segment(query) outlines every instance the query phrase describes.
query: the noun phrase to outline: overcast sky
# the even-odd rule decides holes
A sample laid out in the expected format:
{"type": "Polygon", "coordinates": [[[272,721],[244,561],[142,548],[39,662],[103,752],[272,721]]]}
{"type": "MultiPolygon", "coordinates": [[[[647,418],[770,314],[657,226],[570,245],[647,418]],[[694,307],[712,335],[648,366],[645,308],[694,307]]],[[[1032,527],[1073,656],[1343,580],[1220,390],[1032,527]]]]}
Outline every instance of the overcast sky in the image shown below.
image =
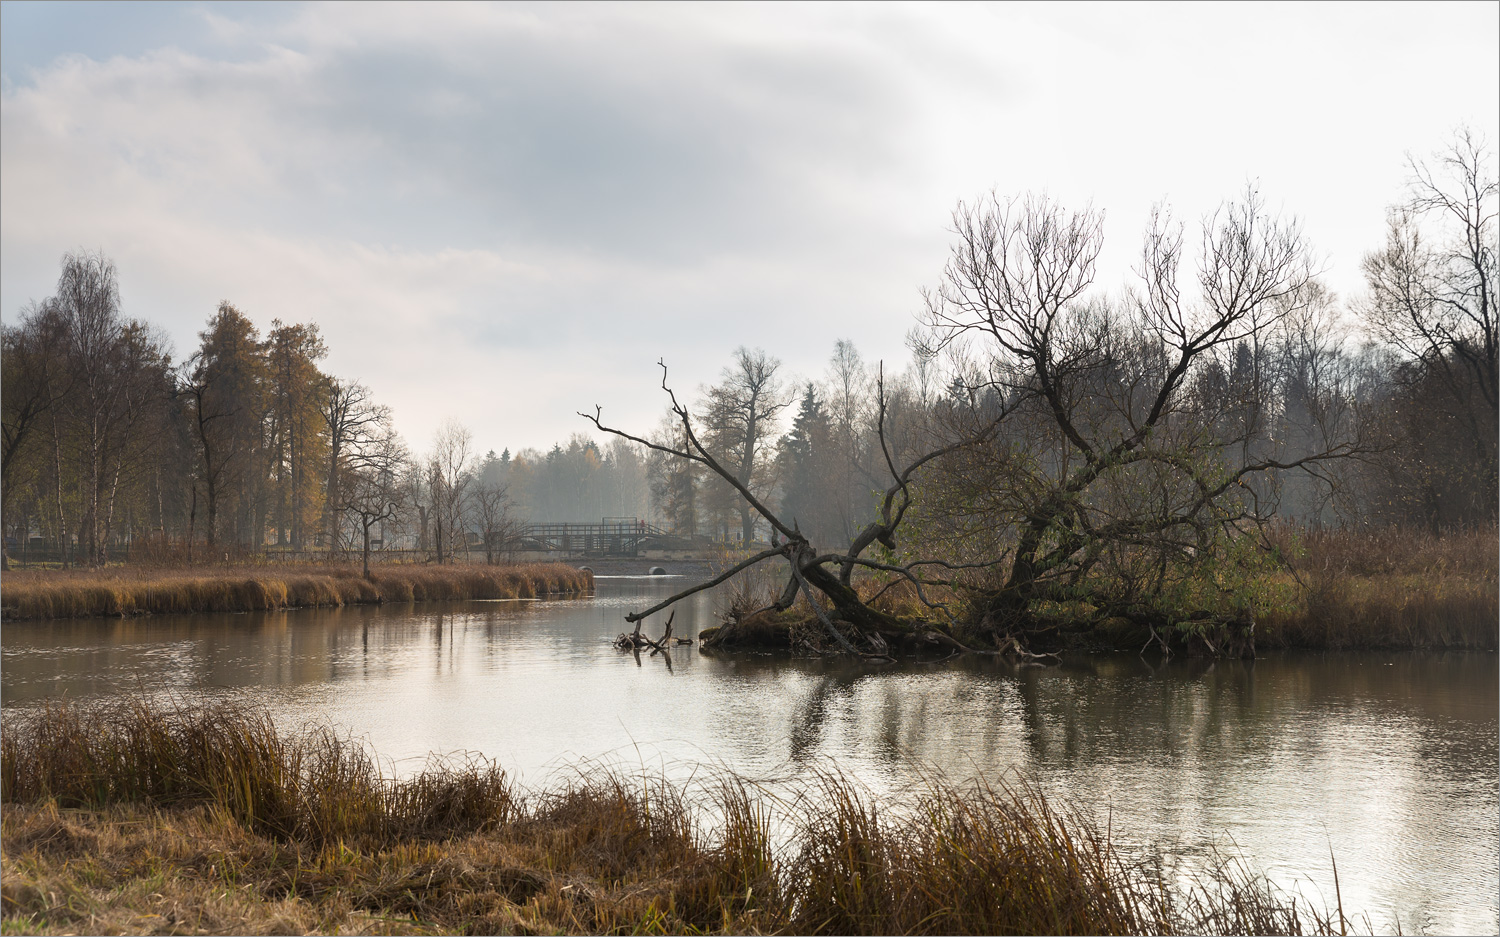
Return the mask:
{"type": "Polygon", "coordinates": [[[1255,181],[1272,206],[1300,217],[1341,296],[1359,292],[1359,256],[1381,242],[1384,207],[1402,196],[1405,154],[1428,155],[1464,123],[1496,144],[1500,110],[1500,4],[1170,5],[697,5],[0,3],[0,316],[53,292],[63,251],[100,248],[119,265],[124,313],[160,324],[184,357],[221,299],[233,302],[264,330],[273,319],[317,322],[331,351],[325,370],[369,383],[417,450],[449,415],[472,428],[480,449],[548,445],[586,426],[573,412],[603,403],[607,417],[638,430],[654,426],[661,408],[655,361],[665,357],[681,390],[713,380],[737,345],[762,346],[801,377],[819,376],[837,338],[852,338],[867,358],[905,363],[904,337],[944,262],[951,208],[986,191],[1040,192],[1107,211],[1100,286],[1123,286],[1153,201],[1192,221],[1255,181]]]}

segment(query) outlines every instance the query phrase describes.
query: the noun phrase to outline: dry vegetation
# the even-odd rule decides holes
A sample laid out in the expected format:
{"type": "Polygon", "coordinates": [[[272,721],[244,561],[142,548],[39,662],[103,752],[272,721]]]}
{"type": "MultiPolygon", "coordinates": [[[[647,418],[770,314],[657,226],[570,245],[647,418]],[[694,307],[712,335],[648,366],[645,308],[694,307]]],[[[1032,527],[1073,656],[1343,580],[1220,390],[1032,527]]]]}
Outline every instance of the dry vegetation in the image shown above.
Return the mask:
{"type": "Polygon", "coordinates": [[[499,566],[469,565],[391,565],[372,568],[368,579],[353,565],[225,567],[176,569],[116,567],[91,570],[28,570],[7,572],[0,586],[0,602],[5,620],[128,615],[151,613],[243,612],[298,607],[464,599],[528,598],[560,594],[589,594],[593,589],[592,574],[563,564],[536,563],[499,566]]]}
{"type": "Polygon", "coordinates": [[[171,707],[132,701],[81,709],[63,706],[6,715],[3,753],[3,930],[7,933],[540,933],[1329,933],[1347,926],[1340,911],[1319,914],[1234,862],[1209,870],[1193,885],[1168,884],[1147,865],[1126,863],[1085,816],[1051,806],[1036,790],[927,784],[900,811],[878,804],[846,778],[826,776],[800,799],[771,798],[732,776],[689,789],[657,778],[584,770],[560,788],[522,793],[489,761],[438,762],[406,781],[382,778],[364,748],[323,730],[295,737],[279,733],[265,714],[235,709],[171,707]]]}
{"type": "Polygon", "coordinates": [[[1337,649],[1360,648],[1451,648],[1496,650],[1500,625],[1500,541],[1494,529],[1451,533],[1441,536],[1414,529],[1389,528],[1365,531],[1332,530],[1280,535],[1277,543],[1288,562],[1292,600],[1284,607],[1265,616],[1257,635],[1263,645],[1337,649]]]}
{"type": "MultiPolygon", "coordinates": [[[[1500,643],[1500,537],[1494,529],[1452,532],[1439,536],[1427,531],[1401,528],[1305,531],[1279,527],[1268,535],[1280,557],[1234,583],[1235,599],[1255,609],[1256,643],[1260,648],[1351,649],[1447,649],[1496,650],[1500,643]]],[[[816,642],[822,632],[803,599],[784,612],[768,610],[779,585],[758,570],[738,577],[725,595],[725,612],[735,629],[706,629],[699,634],[707,648],[723,644],[776,648],[816,642]]],[[[1059,631],[1077,636],[1076,650],[1139,650],[1147,632],[1117,619],[1101,618],[1099,610],[1085,601],[1044,606],[1037,617],[1053,619],[1059,631]]],[[[871,607],[898,618],[944,621],[940,612],[924,605],[909,582],[890,575],[855,579],[857,594],[871,607]]],[[[960,624],[973,614],[961,591],[929,586],[925,596],[948,604],[960,624]]],[[[1209,588],[1188,595],[1186,607],[1211,607],[1225,596],[1209,588]]],[[[1164,634],[1177,647],[1182,633],[1164,634]]],[[[1187,640],[1179,642],[1190,653],[1198,650],[1187,640]]]]}

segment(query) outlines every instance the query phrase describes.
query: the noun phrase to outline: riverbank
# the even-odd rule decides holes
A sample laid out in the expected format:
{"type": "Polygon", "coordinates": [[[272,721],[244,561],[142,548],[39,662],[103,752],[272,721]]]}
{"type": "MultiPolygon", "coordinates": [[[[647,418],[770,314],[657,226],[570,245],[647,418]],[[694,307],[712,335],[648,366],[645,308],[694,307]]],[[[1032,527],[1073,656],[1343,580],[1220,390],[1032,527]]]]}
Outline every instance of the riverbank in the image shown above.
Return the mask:
{"type": "MultiPolygon", "coordinates": [[[[1463,531],[1440,536],[1424,531],[1395,529],[1303,531],[1282,529],[1270,532],[1271,553],[1263,554],[1253,572],[1226,569],[1222,579],[1199,582],[1172,603],[1142,604],[1143,618],[1155,618],[1154,631],[1143,621],[1112,617],[1088,600],[1047,603],[1033,610],[1031,649],[1049,652],[1139,651],[1147,646],[1168,646],[1175,655],[1224,656],[1223,647],[1203,638],[1204,622],[1223,616],[1232,630],[1254,625],[1245,649],[1366,650],[1500,650],[1500,542],[1495,531],[1463,531]]],[[[731,600],[730,626],[701,631],[702,646],[772,650],[818,647],[826,630],[802,599],[785,612],[767,611],[780,584],[767,579],[740,587],[731,600]]],[[[874,609],[903,621],[928,621],[948,632],[948,622],[918,601],[914,590],[898,580],[869,577],[854,582],[857,593],[874,609]]],[[[991,634],[968,626],[977,616],[961,591],[928,586],[927,598],[947,603],[956,623],[953,634],[983,648],[991,634]]],[[[906,654],[947,650],[943,641],[925,640],[902,646],[906,654]]]]}
{"type": "Polygon", "coordinates": [[[112,932],[363,933],[1330,933],[1348,928],[1339,909],[1324,913],[1278,891],[1240,862],[1215,865],[1189,885],[1152,872],[1153,863],[1121,860],[1105,832],[1079,811],[1058,807],[1026,786],[959,789],[932,779],[902,804],[877,802],[848,779],[826,773],[798,798],[773,798],[726,773],[688,787],[655,777],[582,769],[559,787],[523,791],[490,761],[440,762],[400,782],[380,776],[373,753],[327,730],[288,735],[255,709],[166,707],[131,701],[114,705],[6,713],[0,749],[1,924],[6,933],[112,932]]]}
{"type": "Polygon", "coordinates": [[[164,613],[242,612],[294,608],[443,600],[525,598],[588,595],[594,590],[591,573],[560,563],[502,565],[393,565],[373,567],[366,579],[358,565],[153,568],[115,567],[96,570],[22,570],[7,572],[0,582],[0,612],[5,620],[114,616],[164,613]]]}
{"type": "MultiPolygon", "coordinates": [[[[1254,647],[1259,650],[1461,650],[1496,651],[1500,643],[1500,587],[1494,579],[1452,571],[1432,574],[1332,575],[1301,581],[1289,574],[1267,579],[1259,585],[1267,592],[1279,592],[1279,600],[1255,616],[1254,647]]],[[[1042,650],[1079,653],[1132,651],[1165,643],[1176,654],[1216,656],[1186,628],[1159,627],[1155,636],[1143,625],[1122,619],[1101,618],[1092,606],[1081,602],[1055,610],[1053,643],[1042,650]]],[[[803,602],[782,613],[761,612],[741,620],[732,628],[703,628],[699,636],[704,649],[788,651],[823,641],[823,627],[803,602]]],[[[930,612],[910,601],[878,603],[875,607],[901,618],[933,620],[930,612]]],[[[915,652],[948,652],[945,646],[931,641],[915,645],[915,652]]],[[[879,586],[856,584],[861,595],[874,594],[879,586]]],[[[983,644],[983,636],[964,635],[959,636],[983,644]]]]}

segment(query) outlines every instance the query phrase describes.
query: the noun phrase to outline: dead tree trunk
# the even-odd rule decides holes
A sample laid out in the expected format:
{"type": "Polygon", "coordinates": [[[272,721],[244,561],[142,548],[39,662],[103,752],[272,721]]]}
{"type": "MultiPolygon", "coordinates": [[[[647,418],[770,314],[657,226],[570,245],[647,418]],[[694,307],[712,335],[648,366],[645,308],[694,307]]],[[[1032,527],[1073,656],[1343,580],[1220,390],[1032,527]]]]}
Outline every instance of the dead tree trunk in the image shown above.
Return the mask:
{"type": "Polygon", "coordinates": [[[925,621],[903,621],[874,608],[861,598],[851,579],[854,568],[860,567],[894,573],[912,584],[924,606],[952,620],[945,605],[927,600],[923,586],[952,584],[923,575],[918,567],[929,564],[898,565],[871,560],[862,554],[876,542],[893,550],[899,528],[911,503],[910,486],[913,474],[926,463],[991,435],[1008,411],[1002,410],[975,434],[928,451],[899,471],[885,436],[886,402],[883,374],[879,383],[879,433],[881,446],[892,481],[884,495],[879,516],[856,535],[846,551],[820,554],[795,525],[786,523],[749,489],[748,485],[700,442],[690,415],[666,383],[666,367],[662,363],[662,388],[670,398],[672,410],[684,433],[681,448],[655,442],[603,424],[598,407],[593,415],[580,413],[599,429],[666,454],[702,465],[734,488],[746,506],[766,521],[779,545],[760,552],[711,579],[695,585],[645,610],[625,615],[627,621],[638,624],[634,636],[621,635],[638,647],[640,621],[686,597],[719,584],[759,563],[779,558],[788,563],[788,579],[779,599],[764,611],[786,611],[801,595],[841,653],[888,660],[892,643],[942,643],[969,650],[955,640],[947,628],[925,621]],[[818,595],[832,607],[825,613],[818,595]]]}

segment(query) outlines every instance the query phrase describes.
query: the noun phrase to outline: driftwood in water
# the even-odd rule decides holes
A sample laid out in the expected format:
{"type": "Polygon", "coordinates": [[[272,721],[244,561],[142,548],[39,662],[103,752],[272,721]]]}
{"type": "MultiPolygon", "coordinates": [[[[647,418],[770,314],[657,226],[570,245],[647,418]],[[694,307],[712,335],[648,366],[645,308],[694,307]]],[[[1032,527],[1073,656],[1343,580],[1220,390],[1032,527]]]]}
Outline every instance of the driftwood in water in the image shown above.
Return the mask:
{"type": "Polygon", "coordinates": [[[652,655],[675,645],[689,645],[693,643],[691,638],[672,638],[672,624],[675,617],[674,609],[667,619],[662,637],[655,642],[641,632],[642,620],[638,619],[633,632],[620,634],[614,643],[618,649],[639,651],[644,648],[652,648],[652,655]]]}

